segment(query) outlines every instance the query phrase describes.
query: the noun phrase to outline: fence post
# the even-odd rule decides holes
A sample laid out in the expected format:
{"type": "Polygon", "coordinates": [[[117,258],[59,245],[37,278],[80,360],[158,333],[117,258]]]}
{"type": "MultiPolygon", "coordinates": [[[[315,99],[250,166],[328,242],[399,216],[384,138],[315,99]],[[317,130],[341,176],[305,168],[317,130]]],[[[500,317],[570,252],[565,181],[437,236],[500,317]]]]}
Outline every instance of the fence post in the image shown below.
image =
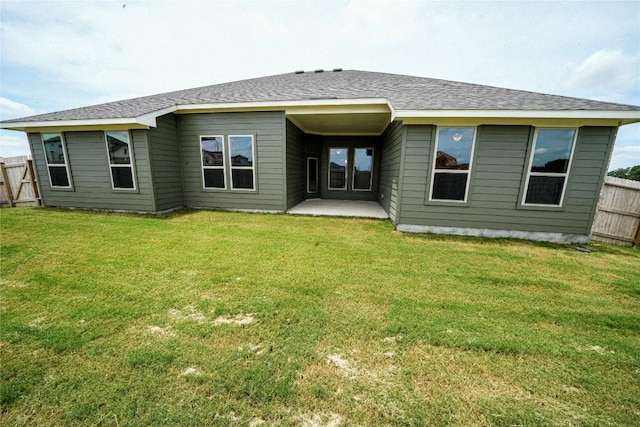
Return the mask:
{"type": "Polygon", "coordinates": [[[0,168],[3,180],[3,181],[6,191],[9,204],[10,207],[14,207],[15,203],[14,202],[13,194],[10,181],[9,180],[7,172],[5,168],[5,164],[4,162],[0,162],[0,168]]]}
{"type": "Polygon", "coordinates": [[[39,183],[37,181],[35,176],[33,164],[33,160],[28,158],[27,162],[27,166],[29,173],[31,181],[31,185],[34,193],[34,196],[37,202],[37,205],[40,205],[39,183]]]}

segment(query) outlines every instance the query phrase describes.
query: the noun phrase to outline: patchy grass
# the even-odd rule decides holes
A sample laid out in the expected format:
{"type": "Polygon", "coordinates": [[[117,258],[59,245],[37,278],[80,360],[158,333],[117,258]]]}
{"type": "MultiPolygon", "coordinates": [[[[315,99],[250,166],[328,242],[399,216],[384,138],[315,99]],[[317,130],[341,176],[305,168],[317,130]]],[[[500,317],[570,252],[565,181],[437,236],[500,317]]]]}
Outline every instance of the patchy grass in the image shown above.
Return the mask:
{"type": "Polygon", "coordinates": [[[186,211],[162,217],[70,211],[37,208],[1,210],[2,281],[0,299],[0,423],[6,425],[297,425],[320,426],[357,425],[507,425],[611,426],[640,425],[640,253],[636,250],[605,245],[590,245],[591,253],[576,252],[573,247],[520,241],[401,234],[385,221],[186,211]]]}

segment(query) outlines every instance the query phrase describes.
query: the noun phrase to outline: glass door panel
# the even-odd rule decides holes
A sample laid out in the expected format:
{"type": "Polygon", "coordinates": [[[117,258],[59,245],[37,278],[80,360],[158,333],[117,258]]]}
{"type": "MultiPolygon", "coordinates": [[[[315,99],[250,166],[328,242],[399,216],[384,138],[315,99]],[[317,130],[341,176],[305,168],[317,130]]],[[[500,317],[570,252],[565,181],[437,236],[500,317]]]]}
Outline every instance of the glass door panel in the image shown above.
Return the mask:
{"type": "Polygon", "coordinates": [[[348,152],[348,148],[329,148],[329,184],[328,186],[330,190],[347,190],[347,172],[348,152]]]}
{"type": "Polygon", "coordinates": [[[354,151],[353,180],[352,189],[356,191],[371,191],[372,187],[373,156],[373,148],[355,148],[354,151]]]}

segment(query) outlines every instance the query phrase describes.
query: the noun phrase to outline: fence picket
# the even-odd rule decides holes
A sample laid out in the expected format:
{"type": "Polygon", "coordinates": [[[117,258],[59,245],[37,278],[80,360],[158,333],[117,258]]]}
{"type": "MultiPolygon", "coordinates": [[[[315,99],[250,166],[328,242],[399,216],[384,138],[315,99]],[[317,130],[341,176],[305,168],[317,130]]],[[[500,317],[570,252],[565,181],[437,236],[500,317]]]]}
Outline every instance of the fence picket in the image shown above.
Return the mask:
{"type": "Polygon", "coordinates": [[[26,156],[0,158],[0,206],[7,206],[11,207],[20,206],[36,206],[40,205],[40,200],[37,181],[33,166],[33,161],[26,156]]]}
{"type": "Polygon", "coordinates": [[[592,239],[610,243],[638,247],[640,243],[640,182],[611,177],[606,177],[600,197],[592,228],[592,239]]]}

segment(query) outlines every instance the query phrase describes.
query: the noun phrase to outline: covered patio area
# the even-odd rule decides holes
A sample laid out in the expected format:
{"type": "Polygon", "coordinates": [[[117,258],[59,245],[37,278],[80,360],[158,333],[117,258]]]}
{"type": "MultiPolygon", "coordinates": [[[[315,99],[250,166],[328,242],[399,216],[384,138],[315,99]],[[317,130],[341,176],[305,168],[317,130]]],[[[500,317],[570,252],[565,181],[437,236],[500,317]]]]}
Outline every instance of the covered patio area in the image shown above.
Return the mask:
{"type": "Polygon", "coordinates": [[[390,217],[387,213],[377,202],[373,201],[333,200],[335,199],[308,199],[295,206],[288,210],[288,214],[300,215],[323,216],[357,217],[364,218],[385,219],[390,217]]]}

